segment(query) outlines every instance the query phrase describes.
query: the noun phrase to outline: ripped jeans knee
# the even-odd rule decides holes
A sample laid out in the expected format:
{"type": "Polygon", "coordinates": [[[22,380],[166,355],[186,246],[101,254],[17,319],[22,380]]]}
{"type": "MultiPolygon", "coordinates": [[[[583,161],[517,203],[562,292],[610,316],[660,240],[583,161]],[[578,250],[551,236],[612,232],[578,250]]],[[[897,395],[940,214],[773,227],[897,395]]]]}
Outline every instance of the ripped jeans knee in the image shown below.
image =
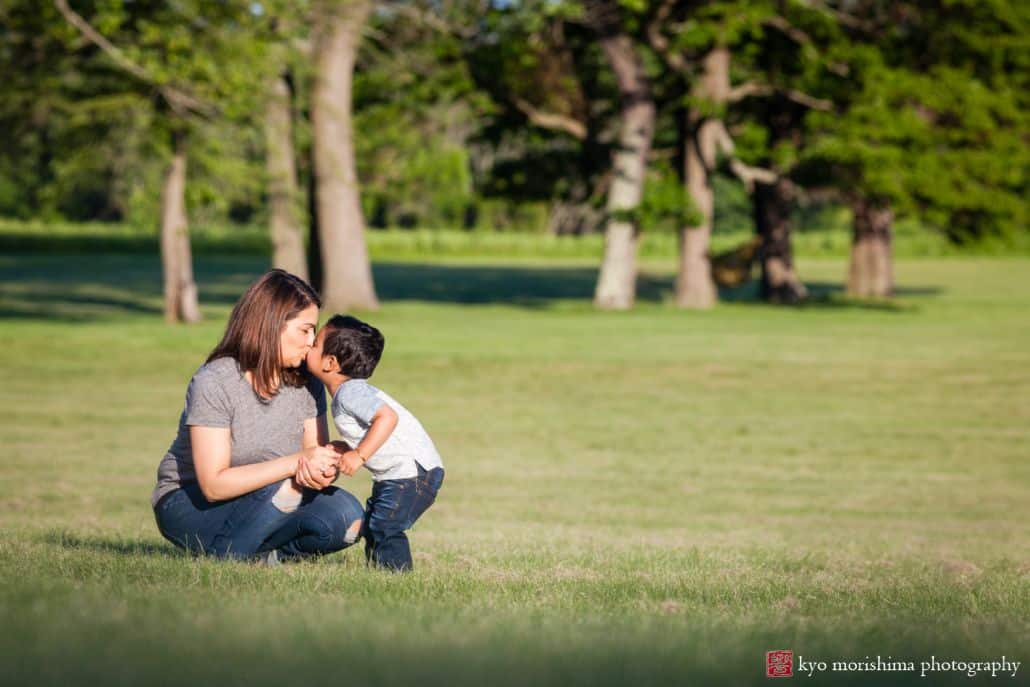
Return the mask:
{"type": "Polygon", "coordinates": [[[358,519],[351,524],[346,531],[343,538],[344,544],[348,546],[354,544],[361,535],[362,525],[362,520],[358,519]]]}
{"type": "Polygon", "coordinates": [[[303,491],[292,478],[288,478],[283,481],[273,497],[271,502],[280,512],[287,513],[292,513],[298,508],[303,498],[303,491]]]}

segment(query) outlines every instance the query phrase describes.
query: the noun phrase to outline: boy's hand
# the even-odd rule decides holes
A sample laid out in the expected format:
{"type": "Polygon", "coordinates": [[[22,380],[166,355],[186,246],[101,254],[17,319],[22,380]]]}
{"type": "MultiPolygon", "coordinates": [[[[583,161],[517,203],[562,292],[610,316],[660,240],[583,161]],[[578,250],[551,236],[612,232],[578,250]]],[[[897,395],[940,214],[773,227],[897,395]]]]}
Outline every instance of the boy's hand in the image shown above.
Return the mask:
{"type": "Polygon", "coordinates": [[[340,457],[339,462],[340,471],[347,476],[352,476],[359,468],[363,466],[364,462],[357,451],[349,450],[340,457]]]}
{"type": "Polygon", "coordinates": [[[350,445],[344,441],[340,440],[334,440],[329,442],[328,446],[330,447],[338,453],[342,454],[352,449],[351,448],[350,445]]]}

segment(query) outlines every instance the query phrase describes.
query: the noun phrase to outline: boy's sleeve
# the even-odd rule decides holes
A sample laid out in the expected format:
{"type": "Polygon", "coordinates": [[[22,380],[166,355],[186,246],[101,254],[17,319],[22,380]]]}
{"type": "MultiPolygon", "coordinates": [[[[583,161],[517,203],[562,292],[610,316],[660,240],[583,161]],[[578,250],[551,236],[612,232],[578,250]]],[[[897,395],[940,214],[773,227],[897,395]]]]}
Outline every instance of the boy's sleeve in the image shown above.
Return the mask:
{"type": "Polygon", "coordinates": [[[187,390],[185,408],[185,425],[226,428],[231,426],[233,411],[228,395],[219,378],[208,369],[197,373],[191,380],[187,390]]]}
{"type": "Polygon", "coordinates": [[[378,395],[376,389],[362,380],[352,380],[344,384],[337,393],[333,401],[333,414],[334,418],[342,413],[346,413],[366,425],[370,424],[375,414],[384,402],[378,395]]]}

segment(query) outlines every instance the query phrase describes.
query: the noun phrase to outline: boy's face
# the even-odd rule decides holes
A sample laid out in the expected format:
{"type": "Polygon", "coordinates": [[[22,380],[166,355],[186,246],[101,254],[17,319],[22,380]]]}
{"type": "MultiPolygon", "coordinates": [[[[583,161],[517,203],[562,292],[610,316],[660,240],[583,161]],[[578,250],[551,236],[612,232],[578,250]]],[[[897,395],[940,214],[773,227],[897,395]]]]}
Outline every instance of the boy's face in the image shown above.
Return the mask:
{"type": "Polygon", "coordinates": [[[311,348],[307,354],[306,361],[307,367],[310,372],[320,378],[324,378],[328,374],[332,372],[332,368],[335,367],[335,359],[326,359],[323,355],[323,350],[324,340],[327,332],[327,328],[323,327],[318,333],[311,348]]]}

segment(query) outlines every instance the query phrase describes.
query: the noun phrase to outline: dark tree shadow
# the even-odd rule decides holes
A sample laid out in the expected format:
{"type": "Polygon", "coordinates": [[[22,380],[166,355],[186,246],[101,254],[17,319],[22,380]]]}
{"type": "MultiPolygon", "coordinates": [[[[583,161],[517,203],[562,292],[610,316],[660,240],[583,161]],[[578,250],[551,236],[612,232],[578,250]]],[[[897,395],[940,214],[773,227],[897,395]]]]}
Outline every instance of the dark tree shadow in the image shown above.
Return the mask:
{"type": "Polygon", "coordinates": [[[110,311],[128,314],[155,314],[163,312],[160,307],[127,295],[123,297],[69,293],[59,293],[36,290],[23,300],[7,303],[0,307],[0,317],[33,317],[47,312],[50,320],[54,313],[61,313],[61,319],[90,319],[89,313],[97,311],[110,311]]]}
{"type": "MultiPolygon", "coordinates": [[[[36,319],[71,322],[94,321],[133,315],[155,315],[163,312],[163,287],[159,257],[152,255],[113,254],[90,254],[81,256],[28,254],[0,258],[0,318],[36,319]]],[[[267,267],[267,261],[261,257],[199,257],[194,264],[202,306],[224,306],[233,304],[250,282],[267,267]]]]}
{"type": "MultiPolygon", "coordinates": [[[[28,254],[0,257],[0,318],[19,318],[67,321],[94,321],[134,315],[159,315],[162,311],[162,287],[160,263],[157,255],[108,254],[70,255],[28,254]]],[[[597,266],[446,264],[379,261],[372,267],[377,290],[382,300],[466,304],[502,304],[535,309],[545,307],[557,301],[591,302],[598,274],[597,266]]],[[[199,256],[194,265],[202,306],[222,307],[232,305],[253,279],[269,267],[265,258],[246,256],[199,256]]],[[[852,308],[904,313],[915,309],[915,305],[886,301],[863,301],[844,297],[844,284],[823,282],[807,282],[810,297],[802,308],[852,308]]],[[[638,301],[644,303],[669,302],[674,296],[675,276],[644,273],[638,278],[638,301]]],[[[760,303],[757,280],[734,289],[720,288],[719,299],[725,303],[760,303]]],[[[936,287],[899,287],[898,296],[932,296],[942,292],[936,287]]]]}
{"type": "MultiPolygon", "coordinates": [[[[918,306],[908,303],[901,303],[891,300],[871,300],[846,297],[846,284],[834,282],[815,282],[805,281],[805,286],[808,290],[808,300],[797,306],[785,306],[818,309],[848,309],[903,313],[918,311],[918,306]]],[[[720,301],[726,303],[761,303],[759,280],[753,280],[741,286],[733,288],[719,288],[720,301]]],[[[945,291],[938,287],[897,287],[894,295],[901,297],[939,296],[945,291]]]]}
{"type": "MultiPolygon", "coordinates": [[[[844,295],[846,288],[846,284],[834,282],[805,282],[811,297],[815,300],[827,299],[831,297],[844,295]]],[[[937,296],[944,292],[942,288],[934,286],[930,287],[923,287],[919,286],[911,287],[900,286],[895,288],[895,294],[902,297],[917,296],[937,296]]]]}
{"type": "MultiPolygon", "coordinates": [[[[536,308],[557,300],[592,301],[598,273],[597,267],[559,266],[468,265],[413,263],[384,263],[376,263],[373,269],[377,290],[382,300],[438,302],[462,304],[508,304],[536,308]]],[[[642,274],[638,280],[638,301],[659,302],[670,297],[674,286],[673,278],[642,274]]]]}
{"type": "MultiPolygon", "coordinates": [[[[26,255],[0,260],[0,318],[20,318],[68,321],[93,321],[134,314],[155,315],[162,313],[162,288],[160,264],[156,256],[106,254],[82,256],[26,255]]],[[[377,290],[383,301],[412,301],[466,304],[506,304],[536,309],[556,300],[591,301],[598,273],[597,267],[501,266],[378,262],[372,267],[377,290]]],[[[252,280],[269,266],[264,259],[249,257],[203,257],[196,258],[194,266],[202,306],[232,305],[252,280]]],[[[671,296],[673,279],[642,275],[638,283],[638,300],[656,303],[671,296]]]]}

